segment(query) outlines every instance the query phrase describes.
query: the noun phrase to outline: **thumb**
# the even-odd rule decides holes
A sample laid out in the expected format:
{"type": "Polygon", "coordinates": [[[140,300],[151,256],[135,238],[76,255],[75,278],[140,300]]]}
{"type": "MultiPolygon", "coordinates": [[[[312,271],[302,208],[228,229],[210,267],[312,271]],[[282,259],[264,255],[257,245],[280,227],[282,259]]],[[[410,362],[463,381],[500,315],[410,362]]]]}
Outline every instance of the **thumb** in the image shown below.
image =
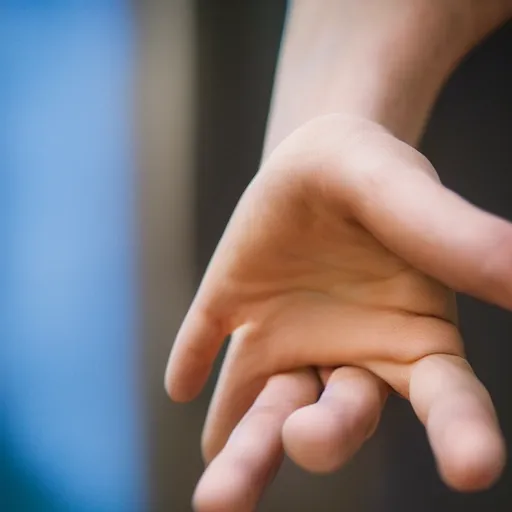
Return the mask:
{"type": "Polygon", "coordinates": [[[512,310],[512,223],[479,209],[445,187],[432,176],[436,174],[427,160],[411,148],[404,152],[402,147],[400,154],[411,154],[411,159],[391,161],[367,174],[362,173],[357,185],[353,206],[356,217],[384,245],[415,267],[437,279],[456,291],[463,292],[512,310]]]}

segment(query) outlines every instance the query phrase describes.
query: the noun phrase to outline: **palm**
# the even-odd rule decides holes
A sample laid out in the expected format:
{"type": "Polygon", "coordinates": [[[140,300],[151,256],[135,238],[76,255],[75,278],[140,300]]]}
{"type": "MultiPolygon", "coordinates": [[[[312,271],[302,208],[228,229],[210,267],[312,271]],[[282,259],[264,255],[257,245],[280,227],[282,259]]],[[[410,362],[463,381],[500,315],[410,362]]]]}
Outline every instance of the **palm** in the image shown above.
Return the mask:
{"type": "MultiPolygon", "coordinates": [[[[214,315],[226,322],[228,333],[240,328],[246,333],[237,337],[245,346],[236,364],[242,369],[242,359],[252,366],[252,372],[270,375],[283,370],[312,365],[334,366],[348,364],[366,367],[384,379],[402,394],[407,395],[403,366],[435,352],[461,354],[461,349],[456,329],[453,295],[446,287],[414,268],[385,247],[351,215],[336,191],[325,185],[331,176],[310,175],[296,168],[293,175],[278,171],[263,173],[256,178],[244,195],[220,245],[205,283],[205,289],[215,291],[217,309],[214,315]],[[261,357],[256,372],[252,360],[254,351],[261,357]]],[[[348,173],[357,174],[360,169],[352,168],[348,173]]],[[[248,376],[249,369],[240,372],[248,376]]]]}

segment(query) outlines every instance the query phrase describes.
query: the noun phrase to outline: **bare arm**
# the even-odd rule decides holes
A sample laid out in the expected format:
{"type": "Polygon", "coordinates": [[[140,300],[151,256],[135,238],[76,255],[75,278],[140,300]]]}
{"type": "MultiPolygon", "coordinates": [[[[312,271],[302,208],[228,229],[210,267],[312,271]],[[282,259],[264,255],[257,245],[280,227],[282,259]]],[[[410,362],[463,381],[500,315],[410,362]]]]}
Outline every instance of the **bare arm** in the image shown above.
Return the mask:
{"type": "Polygon", "coordinates": [[[512,2],[496,0],[484,1],[450,0],[334,0],[318,2],[307,0],[294,0],[291,5],[277,73],[264,153],[269,154],[284,138],[301,125],[317,116],[332,113],[345,113],[363,117],[385,126],[397,137],[412,145],[418,142],[432,106],[443,84],[463,56],[491,31],[504,22],[512,15],[512,2]]]}

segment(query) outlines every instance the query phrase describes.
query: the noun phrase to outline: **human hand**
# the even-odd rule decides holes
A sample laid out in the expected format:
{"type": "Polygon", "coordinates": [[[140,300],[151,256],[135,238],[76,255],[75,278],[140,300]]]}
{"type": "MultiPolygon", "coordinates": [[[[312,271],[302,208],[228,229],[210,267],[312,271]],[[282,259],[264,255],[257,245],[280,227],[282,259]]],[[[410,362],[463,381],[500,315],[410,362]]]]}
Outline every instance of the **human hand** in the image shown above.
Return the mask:
{"type": "MultiPolygon", "coordinates": [[[[284,424],[284,441],[291,457],[309,469],[331,469],[352,452],[375,426],[388,388],[409,399],[425,425],[444,480],[461,490],[486,487],[500,474],[505,452],[490,399],[464,360],[452,293],[442,284],[512,308],[512,229],[507,222],[480,211],[441,186],[431,166],[420,154],[392,136],[378,125],[362,120],[333,115],[313,120],[286,139],[270,157],[243,196],[217,250],[179,334],[169,364],[166,386],[175,400],[190,400],[200,391],[225,336],[234,332],[207,420],[203,443],[206,460],[212,460],[223,448],[230,433],[262,391],[256,403],[270,414],[251,416],[272,424],[273,451],[279,456],[280,426],[294,410],[316,401],[320,386],[311,373],[285,375],[267,382],[271,376],[310,366],[344,366],[333,374],[319,403],[295,413],[284,424]],[[352,450],[343,449],[329,460],[307,449],[316,438],[307,438],[321,412],[332,415],[346,401],[354,404],[352,418],[337,419],[349,426],[352,450]],[[303,379],[290,386],[291,379],[303,379]]],[[[237,427],[223,453],[250,436],[251,412],[237,427]]],[[[255,449],[250,451],[254,459],[262,458],[255,449]]]]}

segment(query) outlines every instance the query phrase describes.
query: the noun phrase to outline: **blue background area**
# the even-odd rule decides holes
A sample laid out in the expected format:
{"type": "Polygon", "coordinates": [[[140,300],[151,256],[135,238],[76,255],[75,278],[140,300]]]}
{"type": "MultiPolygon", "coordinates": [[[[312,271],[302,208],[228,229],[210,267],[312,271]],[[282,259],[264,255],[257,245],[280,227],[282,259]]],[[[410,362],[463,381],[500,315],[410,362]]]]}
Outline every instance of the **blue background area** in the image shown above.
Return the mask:
{"type": "Polygon", "coordinates": [[[140,511],[145,503],[144,468],[137,375],[135,250],[134,171],[132,147],[132,101],[133,31],[128,3],[120,1],[2,1],[0,8],[0,281],[2,431],[0,511],[140,511]]]}

